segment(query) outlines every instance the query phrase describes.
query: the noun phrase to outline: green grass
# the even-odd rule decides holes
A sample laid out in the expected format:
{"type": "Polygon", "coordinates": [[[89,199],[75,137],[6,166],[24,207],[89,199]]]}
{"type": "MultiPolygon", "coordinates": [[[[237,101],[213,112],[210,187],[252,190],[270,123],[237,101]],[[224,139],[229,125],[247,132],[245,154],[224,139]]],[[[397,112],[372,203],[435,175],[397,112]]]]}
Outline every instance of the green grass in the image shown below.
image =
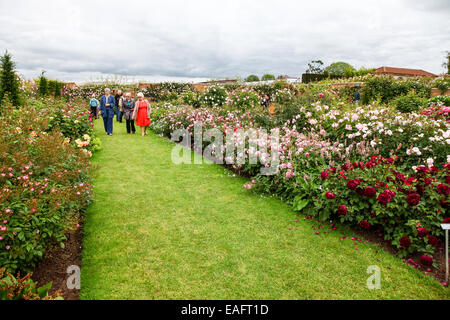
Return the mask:
{"type": "Polygon", "coordinates": [[[99,120],[95,128],[103,143],[103,150],[94,155],[93,162],[100,166],[99,174],[95,181],[96,199],[87,212],[82,257],[82,299],[450,299],[450,290],[405,264],[399,259],[385,252],[376,253],[377,247],[360,243],[358,252],[351,240],[339,241],[340,233],[336,231],[318,235],[312,230],[313,223],[300,217],[287,205],[277,199],[254,194],[242,188],[245,179],[234,176],[218,165],[174,165],[171,160],[172,142],[152,134],[146,137],[125,134],[124,124],[114,123],[115,134],[112,138],[105,135],[99,120]],[[376,264],[381,268],[381,290],[369,290],[366,285],[367,267],[376,264]]]}

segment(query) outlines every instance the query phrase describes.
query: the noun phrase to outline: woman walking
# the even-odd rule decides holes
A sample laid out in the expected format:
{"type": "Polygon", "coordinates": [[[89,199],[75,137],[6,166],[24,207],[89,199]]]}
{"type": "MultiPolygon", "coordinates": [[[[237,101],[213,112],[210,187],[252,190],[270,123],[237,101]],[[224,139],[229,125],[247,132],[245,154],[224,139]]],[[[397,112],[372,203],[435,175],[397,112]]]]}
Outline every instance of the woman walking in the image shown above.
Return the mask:
{"type": "Polygon", "coordinates": [[[124,114],[124,117],[126,121],[126,126],[127,132],[128,134],[132,133],[135,134],[135,126],[133,116],[135,107],[135,103],[134,99],[131,98],[131,93],[126,93],[125,98],[124,100],[123,98],[123,104],[122,106],[124,114]]]}
{"type": "Polygon", "coordinates": [[[147,129],[150,124],[151,124],[150,116],[151,112],[151,109],[149,101],[145,99],[143,93],[139,93],[137,94],[138,100],[136,103],[135,108],[133,113],[133,117],[136,121],[136,125],[141,127],[141,132],[142,136],[143,136],[148,134],[147,129]]]}

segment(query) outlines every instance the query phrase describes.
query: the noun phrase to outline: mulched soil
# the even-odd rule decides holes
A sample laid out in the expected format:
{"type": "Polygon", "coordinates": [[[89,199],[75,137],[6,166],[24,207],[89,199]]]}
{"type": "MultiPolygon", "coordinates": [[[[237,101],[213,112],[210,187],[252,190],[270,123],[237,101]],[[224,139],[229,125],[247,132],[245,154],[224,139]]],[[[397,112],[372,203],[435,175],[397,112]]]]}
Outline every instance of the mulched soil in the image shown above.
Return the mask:
{"type": "MultiPolygon", "coordinates": [[[[441,283],[445,282],[446,263],[445,262],[445,243],[441,242],[440,246],[436,249],[433,255],[433,261],[437,268],[424,266],[420,262],[421,254],[417,254],[402,259],[404,262],[412,267],[417,269],[426,275],[434,278],[441,283]]],[[[360,230],[355,232],[363,238],[370,241],[386,251],[394,255],[398,254],[399,250],[390,244],[390,242],[383,239],[383,236],[373,230],[369,231],[364,231],[360,230]]]]}
{"type": "Polygon", "coordinates": [[[48,294],[53,294],[57,292],[66,300],[79,300],[79,290],[76,289],[72,290],[68,289],[66,283],[67,279],[70,275],[66,272],[68,267],[74,265],[81,267],[82,233],[82,225],[77,230],[68,234],[64,249],[59,246],[59,245],[47,251],[44,258],[37,266],[31,278],[41,286],[53,281],[52,288],[48,294]]]}

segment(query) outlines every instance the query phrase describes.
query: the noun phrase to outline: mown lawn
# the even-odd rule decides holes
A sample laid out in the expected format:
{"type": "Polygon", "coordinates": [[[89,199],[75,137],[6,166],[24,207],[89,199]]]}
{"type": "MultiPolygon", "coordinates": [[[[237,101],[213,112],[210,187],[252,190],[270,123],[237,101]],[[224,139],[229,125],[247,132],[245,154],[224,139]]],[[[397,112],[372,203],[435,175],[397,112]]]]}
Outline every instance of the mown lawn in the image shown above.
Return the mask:
{"type": "Polygon", "coordinates": [[[105,136],[100,120],[95,129],[103,142],[103,150],[94,155],[93,162],[100,166],[99,174],[95,181],[96,200],[88,210],[85,222],[82,263],[81,299],[450,299],[450,290],[405,264],[399,259],[385,252],[376,253],[377,246],[359,243],[357,251],[351,240],[339,241],[341,235],[338,231],[315,235],[310,221],[306,221],[280,200],[254,194],[242,188],[245,179],[233,176],[222,167],[215,165],[174,165],[171,160],[172,142],[152,134],[146,137],[125,134],[125,124],[114,123],[115,136],[105,136]],[[367,269],[371,264],[381,267],[381,290],[369,290],[366,285],[367,269]]]}

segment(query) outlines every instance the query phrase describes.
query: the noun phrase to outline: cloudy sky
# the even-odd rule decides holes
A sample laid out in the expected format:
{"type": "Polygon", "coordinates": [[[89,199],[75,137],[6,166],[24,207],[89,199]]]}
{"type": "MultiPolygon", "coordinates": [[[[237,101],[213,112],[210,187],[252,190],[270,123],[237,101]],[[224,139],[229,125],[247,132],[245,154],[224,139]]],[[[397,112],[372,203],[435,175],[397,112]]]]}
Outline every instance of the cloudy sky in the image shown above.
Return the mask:
{"type": "Polygon", "coordinates": [[[337,61],[346,61],[356,67],[370,67],[391,66],[423,69],[435,73],[441,73],[445,52],[450,50],[450,0],[311,0],[307,1],[291,0],[140,0],[117,1],[113,0],[0,0],[0,52],[7,50],[13,54],[19,71],[27,78],[37,77],[44,68],[50,77],[68,81],[84,81],[114,76],[138,80],[143,79],[152,80],[169,79],[243,77],[253,73],[260,75],[267,73],[299,76],[306,70],[308,61],[320,59],[327,64],[337,61]]]}

